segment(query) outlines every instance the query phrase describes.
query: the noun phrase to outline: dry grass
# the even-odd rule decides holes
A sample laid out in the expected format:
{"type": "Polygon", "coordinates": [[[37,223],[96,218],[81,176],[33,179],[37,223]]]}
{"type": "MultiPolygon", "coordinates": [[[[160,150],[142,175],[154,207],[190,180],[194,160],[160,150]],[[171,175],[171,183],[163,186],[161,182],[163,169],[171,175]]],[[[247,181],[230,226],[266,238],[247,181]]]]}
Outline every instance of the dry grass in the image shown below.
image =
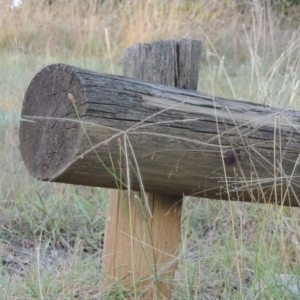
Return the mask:
{"type": "MultiPolygon", "coordinates": [[[[91,69],[111,72],[110,57],[116,73],[120,73],[122,53],[127,46],[137,42],[151,41],[155,39],[191,37],[201,39],[205,45],[199,89],[210,93],[299,109],[300,46],[299,35],[294,20],[299,12],[295,10],[284,17],[272,8],[266,7],[263,14],[243,1],[108,1],[56,1],[49,7],[46,1],[27,0],[20,9],[11,10],[7,0],[0,0],[1,7],[0,14],[0,139],[1,143],[0,178],[0,251],[2,263],[1,269],[0,294],[6,299],[103,299],[101,288],[101,261],[104,224],[105,220],[107,191],[100,189],[41,183],[29,178],[20,158],[17,134],[21,102],[27,86],[36,72],[46,65],[59,61],[91,69]],[[108,51],[104,28],[107,28],[110,46],[108,51]]],[[[270,206],[195,199],[186,199],[184,206],[182,246],[174,296],[179,299],[298,299],[293,293],[281,288],[282,284],[268,281],[272,275],[286,273],[300,275],[299,263],[300,217],[298,209],[270,206]],[[255,293],[254,286],[261,279],[269,282],[264,290],[255,293]]],[[[112,299],[122,299],[122,289],[114,285],[109,292],[112,299]]]]}
{"type": "Polygon", "coordinates": [[[136,0],[124,1],[120,0],[110,1],[103,1],[97,0],[85,1],[75,0],[70,3],[66,0],[59,0],[53,1],[52,5],[48,5],[48,1],[26,0],[21,8],[11,10],[8,0],[1,0],[0,18],[1,22],[0,41],[0,48],[9,50],[48,55],[87,57],[94,55],[104,58],[108,56],[105,40],[105,28],[108,29],[111,45],[111,55],[115,58],[120,58],[125,48],[137,42],[145,42],[165,38],[178,38],[187,37],[205,40],[203,31],[209,36],[219,53],[233,59],[237,63],[243,62],[248,57],[248,46],[246,42],[243,25],[249,34],[263,40],[258,46],[272,59],[276,59],[290,38],[290,32],[298,26],[296,21],[299,14],[299,8],[289,9],[286,15],[279,12],[273,7],[266,6],[261,14],[259,8],[251,5],[246,1],[239,1],[233,0],[221,2],[216,0],[210,1],[175,0],[163,1],[140,1],[136,0]],[[262,23],[264,30],[259,33],[253,26],[262,23]]]}

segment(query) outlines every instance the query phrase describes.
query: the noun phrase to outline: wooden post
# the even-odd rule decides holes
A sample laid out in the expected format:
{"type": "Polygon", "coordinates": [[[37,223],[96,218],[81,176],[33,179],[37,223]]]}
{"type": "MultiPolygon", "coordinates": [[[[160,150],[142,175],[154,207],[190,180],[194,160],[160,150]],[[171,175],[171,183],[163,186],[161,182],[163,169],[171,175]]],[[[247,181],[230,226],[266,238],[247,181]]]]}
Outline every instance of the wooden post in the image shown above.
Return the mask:
{"type": "MultiPolygon", "coordinates": [[[[113,282],[119,281],[133,295],[139,299],[171,299],[175,269],[177,265],[177,256],[181,238],[181,217],[182,197],[178,196],[165,195],[160,193],[139,193],[111,190],[109,199],[108,212],[106,223],[103,266],[105,273],[108,277],[106,283],[107,288],[113,282]]],[[[136,44],[126,50],[124,57],[124,64],[123,75],[150,82],[188,89],[197,89],[198,75],[200,63],[201,43],[196,40],[184,39],[179,41],[172,40],[158,41],[151,44],[136,44]]]]}

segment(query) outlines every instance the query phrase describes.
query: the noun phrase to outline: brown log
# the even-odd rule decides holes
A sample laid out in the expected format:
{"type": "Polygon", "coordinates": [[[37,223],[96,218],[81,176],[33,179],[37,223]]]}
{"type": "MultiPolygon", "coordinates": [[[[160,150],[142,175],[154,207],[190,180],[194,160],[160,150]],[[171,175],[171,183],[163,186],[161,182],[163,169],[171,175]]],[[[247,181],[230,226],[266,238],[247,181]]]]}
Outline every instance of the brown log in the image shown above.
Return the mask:
{"type": "MultiPolygon", "coordinates": [[[[177,257],[181,239],[181,218],[182,196],[170,195],[158,193],[132,193],[110,189],[105,232],[105,239],[103,257],[103,269],[107,277],[105,285],[108,289],[114,281],[120,283],[127,290],[134,290],[133,286],[140,299],[171,299],[175,272],[177,265],[177,257]],[[147,202],[149,207],[147,211],[147,202]]],[[[170,40],[157,41],[151,44],[137,44],[130,47],[125,51],[123,74],[126,76],[144,80],[149,82],[192,89],[196,89],[200,64],[201,45],[200,41],[187,39],[178,41],[170,40]]]]}
{"type": "Polygon", "coordinates": [[[299,164],[299,127],[300,113],[287,109],[216,97],[187,90],[158,85],[124,77],[98,73],[61,64],[48,66],[37,74],[28,87],[23,104],[20,132],[21,153],[29,173],[37,179],[85,185],[118,188],[127,188],[129,184],[133,190],[139,190],[142,184],[146,191],[152,191],[175,195],[194,195],[216,199],[262,202],[273,202],[286,205],[299,206],[298,195],[300,191],[298,182],[299,164]],[[68,99],[74,99],[74,104],[68,99]]]}

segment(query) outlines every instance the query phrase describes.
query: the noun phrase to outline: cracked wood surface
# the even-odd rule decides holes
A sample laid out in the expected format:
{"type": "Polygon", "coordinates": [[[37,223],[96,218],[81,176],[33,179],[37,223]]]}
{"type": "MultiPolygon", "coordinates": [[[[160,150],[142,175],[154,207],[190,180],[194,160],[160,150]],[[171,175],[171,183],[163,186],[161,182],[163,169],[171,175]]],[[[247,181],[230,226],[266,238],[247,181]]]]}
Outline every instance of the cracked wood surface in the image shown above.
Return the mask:
{"type": "Polygon", "coordinates": [[[212,96],[198,92],[149,83],[125,77],[94,72],[61,64],[48,66],[37,74],[28,87],[23,104],[20,133],[21,153],[29,173],[37,179],[85,185],[119,188],[126,188],[126,160],[124,154],[128,154],[130,169],[130,184],[133,189],[139,189],[140,183],[137,169],[139,169],[145,190],[175,195],[193,195],[215,199],[263,202],[270,201],[279,204],[298,206],[299,182],[299,129],[300,113],[292,110],[212,96]],[[231,148],[237,152],[236,161],[228,166],[222,158],[231,148]],[[80,118],[79,120],[73,105],[68,98],[68,93],[73,95],[80,118]]]}

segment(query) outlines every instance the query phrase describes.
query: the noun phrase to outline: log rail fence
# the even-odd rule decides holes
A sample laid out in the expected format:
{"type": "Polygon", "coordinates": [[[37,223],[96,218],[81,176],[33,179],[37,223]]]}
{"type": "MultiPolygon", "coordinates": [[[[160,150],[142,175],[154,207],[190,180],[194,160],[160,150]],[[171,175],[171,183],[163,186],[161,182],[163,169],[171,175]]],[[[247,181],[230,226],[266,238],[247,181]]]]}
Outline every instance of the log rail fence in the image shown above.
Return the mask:
{"type": "Polygon", "coordinates": [[[39,72],[32,80],[26,92],[23,104],[20,131],[20,146],[22,157],[30,175],[40,180],[110,188],[102,268],[106,277],[103,287],[104,291],[117,282],[127,291],[129,297],[140,299],[171,299],[181,237],[181,210],[183,197],[189,195],[214,199],[268,203],[280,205],[299,206],[300,185],[298,181],[300,137],[299,131],[300,112],[281,108],[213,96],[196,92],[200,65],[201,43],[195,39],[157,41],[150,44],[137,44],[125,50],[123,76],[99,73],[63,64],[50,65],[39,72]]]}

